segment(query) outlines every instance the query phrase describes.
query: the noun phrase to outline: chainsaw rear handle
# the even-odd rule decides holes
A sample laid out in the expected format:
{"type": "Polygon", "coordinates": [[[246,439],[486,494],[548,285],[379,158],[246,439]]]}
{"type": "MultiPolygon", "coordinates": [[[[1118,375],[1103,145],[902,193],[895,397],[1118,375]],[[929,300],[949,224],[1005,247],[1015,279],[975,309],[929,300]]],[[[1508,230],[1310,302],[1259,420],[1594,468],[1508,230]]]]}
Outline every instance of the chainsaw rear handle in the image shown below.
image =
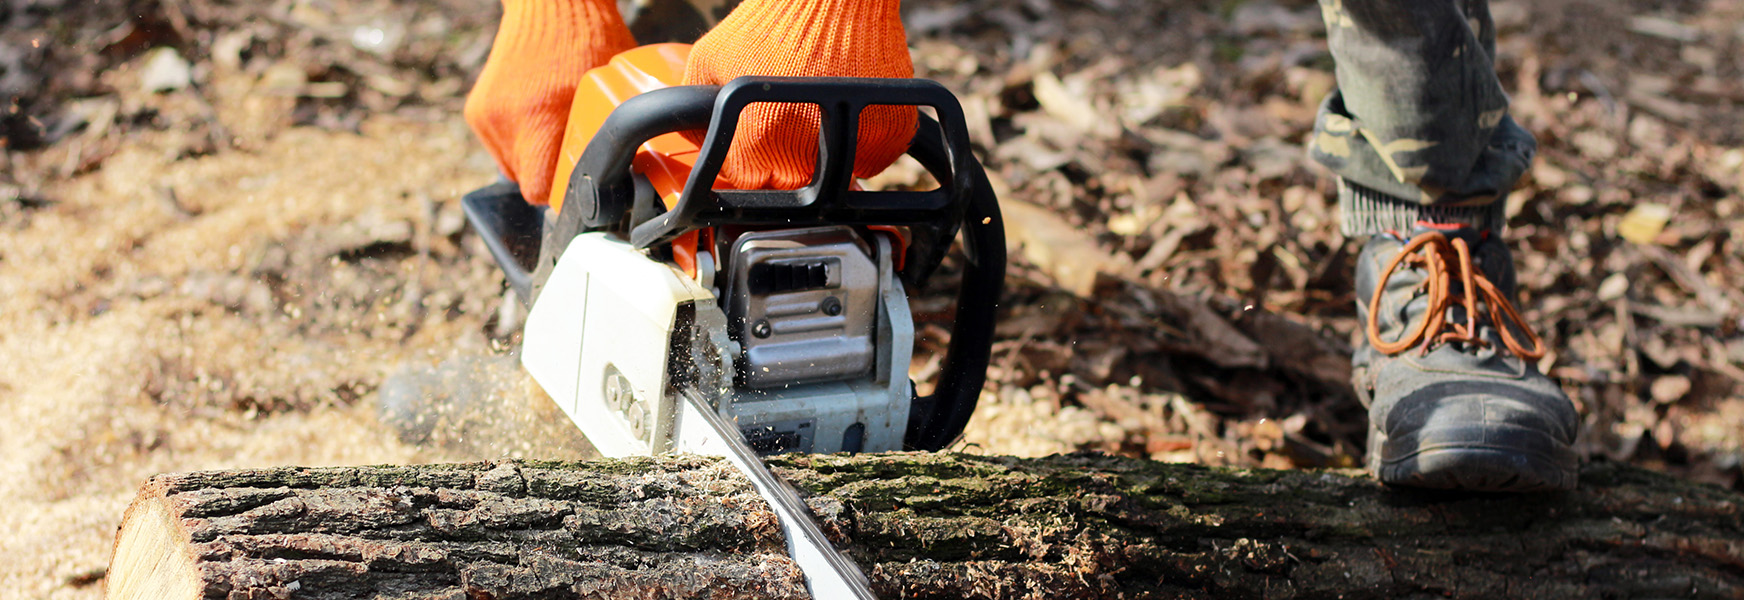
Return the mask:
{"type": "Polygon", "coordinates": [[[902,278],[917,290],[946,253],[961,228],[966,259],[950,343],[934,394],[915,398],[905,440],[912,449],[939,450],[955,440],[967,425],[985,381],[1006,262],[1003,221],[986,175],[971,153],[961,107],[949,90],[933,81],[911,79],[805,78],[740,77],[723,86],[675,86],[644,93],[619,104],[587,145],[569,180],[559,213],[546,229],[533,284],[537,291],[572,238],[586,231],[613,230],[639,248],[655,247],[690,231],[722,225],[784,227],[823,225],[905,225],[911,233],[902,278]],[[816,166],[812,183],[795,191],[713,189],[743,110],[752,103],[813,103],[822,113],[816,166]],[[922,113],[909,152],[941,184],[939,189],[921,192],[851,190],[860,112],[874,105],[930,106],[938,113],[938,121],[922,113]],[[638,191],[630,166],[642,145],[658,135],[688,130],[707,130],[697,161],[676,204],[668,211],[649,190],[638,191]]]}
{"type": "Polygon", "coordinates": [[[530,307],[532,299],[532,274],[539,254],[546,209],[531,204],[524,200],[518,184],[505,178],[467,194],[462,199],[463,213],[503,272],[506,282],[516,295],[523,307],[530,307]]]}

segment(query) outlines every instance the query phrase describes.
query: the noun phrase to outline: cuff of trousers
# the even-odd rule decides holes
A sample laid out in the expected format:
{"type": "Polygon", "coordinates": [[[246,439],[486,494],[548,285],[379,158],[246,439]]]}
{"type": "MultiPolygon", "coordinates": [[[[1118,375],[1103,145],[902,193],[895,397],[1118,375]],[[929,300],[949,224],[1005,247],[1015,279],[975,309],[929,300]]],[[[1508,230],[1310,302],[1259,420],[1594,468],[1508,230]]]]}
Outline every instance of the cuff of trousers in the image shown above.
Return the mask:
{"type": "MultiPolygon", "coordinates": [[[[1311,160],[1320,163],[1342,179],[1365,186],[1370,191],[1421,205],[1453,205],[1470,206],[1503,200],[1527,170],[1536,152],[1536,143],[1532,136],[1510,116],[1501,113],[1483,148],[1459,148],[1451,140],[1428,139],[1426,145],[1414,151],[1402,151],[1384,158],[1356,118],[1347,112],[1341,91],[1335,90],[1321,103],[1314,130],[1308,139],[1307,152],[1311,160]],[[1448,169],[1457,164],[1466,166],[1456,171],[1448,169]]],[[[1390,109],[1407,113],[1413,109],[1409,104],[1400,104],[1390,109]]]]}
{"type": "Polygon", "coordinates": [[[1342,178],[1338,178],[1338,194],[1342,232],[1349,237],[1374,235],[1392,231],[1409,233],[1420,220],[1446,224],[1460,224],[1483,230],[1500,232],[1505,223],[1505,202],[1495,201],[1480,205],[1466,206],[1428,205],[1395,197],[1342,178]]]}

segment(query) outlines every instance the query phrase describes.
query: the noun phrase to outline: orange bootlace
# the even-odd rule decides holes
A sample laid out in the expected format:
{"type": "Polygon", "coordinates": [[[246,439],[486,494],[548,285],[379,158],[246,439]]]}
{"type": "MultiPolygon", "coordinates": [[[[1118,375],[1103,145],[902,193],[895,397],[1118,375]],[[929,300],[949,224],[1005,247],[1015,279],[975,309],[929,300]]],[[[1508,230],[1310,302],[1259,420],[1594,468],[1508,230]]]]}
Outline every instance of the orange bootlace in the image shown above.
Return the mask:
{"type": "Polygon", "coordinates": [[[1478,301],[1482,300],[1507,349],[1526,360],[1535,361],[1545,356],[1545,348],[1539,336],[1528,327],[1515,307],[1473,262],[1469,245],[1463,238],[1450,238],[1441,232],[1429,231],[1416,236],[1399,252],[1382,273],[1368,308],[1367,338],[1375,349],[1388,355],[1397,354],[1424,342],[1422,353],[1426,354],[1437,344],[1458,342],[1488,348],[1489,342],[1479,337],[1477,329],[1478,301]],[[1389,342],[1381,339],[1378,317],[1387,282],[1400,265],[1425,268],[1428,278],[1418,288],[1427,292],[1429,308],[1421,321],[1400,339],[1389,342]],[[1446,310],[1457,303],[1465,308],[1465,323],[1447,323],[1446,310]],[[1450,267],[1455,268],[1464,292],[1456,295],[1452,292],[1450,267]],[[1530,350],[1519,342],[1512,331],[1515,327],[1525,333],[1531,344],[1530,350]]]}

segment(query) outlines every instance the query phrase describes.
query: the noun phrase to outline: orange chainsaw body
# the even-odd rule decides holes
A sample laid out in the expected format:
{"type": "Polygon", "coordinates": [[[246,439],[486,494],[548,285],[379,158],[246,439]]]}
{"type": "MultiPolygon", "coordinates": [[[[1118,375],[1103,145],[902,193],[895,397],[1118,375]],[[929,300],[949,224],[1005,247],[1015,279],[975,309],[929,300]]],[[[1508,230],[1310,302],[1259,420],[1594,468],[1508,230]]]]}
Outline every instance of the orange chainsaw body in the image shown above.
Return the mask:
{"type": "MultiPolygon", "coordinates": [[[[550,205],[554,214],[560,213],[572,172],[588,144],[617,106],[632,97],[653,90],[681,84],[691,48],[690,44],[669,43],[643,46],[620,53],[607,63],[586,73],[577,86],[560,150],[550,197],[550,205]]],[[[699,153],[699,147],[679,133],[670,133],[650,139],[636,155],[632,167],[647,178],[669,209],[675,206],[699,153]]],[[[682,237],[673,243],[673,258],[677,266],[689,275],[695,276],[698,234],[693,232],[682,237]]]]}
{"type": "MultiPolygon", "coordinates": [[[[632,97],[651,91],[680,84],[691,47],[687,44],[668,43],[643,46],[620,53],[606,64],[588,71],[577,86],[560,150],[550,197],[552,211],[560,213],[571,174],[587,145],[617,106],[632,97]]],[[[674,205],[699,152],[698,147],[678,132],[656,137],[644,144],[634,163],[635,168],[646,175],[670,207],[674,205]]]]}

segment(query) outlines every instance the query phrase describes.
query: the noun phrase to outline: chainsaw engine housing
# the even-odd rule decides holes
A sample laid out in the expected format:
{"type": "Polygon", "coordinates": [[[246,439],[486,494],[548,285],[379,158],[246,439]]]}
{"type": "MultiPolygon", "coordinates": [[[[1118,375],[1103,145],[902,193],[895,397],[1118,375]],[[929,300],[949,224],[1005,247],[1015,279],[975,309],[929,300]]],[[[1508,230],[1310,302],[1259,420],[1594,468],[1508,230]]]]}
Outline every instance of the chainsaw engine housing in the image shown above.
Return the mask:
{"type": "Polygon", "coordinates": [[[745,233],[737,241],[729,257],[726,310],[731,331],[742,346],[741,381],[747,386],[760,389],[812,382],[868,376],[874,363],[876,307],[881,273],[865,244],[850,227],[827,227],[745,233]]]}
{"type": "MultiPolygon", "coordinates": [[[[609,457],[691,450],[675,432],[701,424],[684,422],[678,409],[680,393],[702,394],[719,408],[721,416],[738,427],[752,448],[764,454],[787,452],[889,451],[902,449],[912,392],[906,372],[912,350],[913,328],[901,282],[893,276],[889,259],[867,265],[872,272],[871,293],[863,302],[876,356],[868,356],[862,372],[839,373],[828,380],[757,387],[734,385],[730,378],[709,378],[750,365],[738,342],[725,335],[727,320],[713,293],[686,274],[601,231],[578,236],[552,275],[529,316],[523,342],[523,365],[600,450],[609,457]]],[[[822,248],[833,252],[831,235],[850,232],[809,231],[822,248]]],[[[772,372],[802,372],[806,369],[775,364],[772,372]]],[[[876,244],[888,256],[889,243],[876,244]]]]}

